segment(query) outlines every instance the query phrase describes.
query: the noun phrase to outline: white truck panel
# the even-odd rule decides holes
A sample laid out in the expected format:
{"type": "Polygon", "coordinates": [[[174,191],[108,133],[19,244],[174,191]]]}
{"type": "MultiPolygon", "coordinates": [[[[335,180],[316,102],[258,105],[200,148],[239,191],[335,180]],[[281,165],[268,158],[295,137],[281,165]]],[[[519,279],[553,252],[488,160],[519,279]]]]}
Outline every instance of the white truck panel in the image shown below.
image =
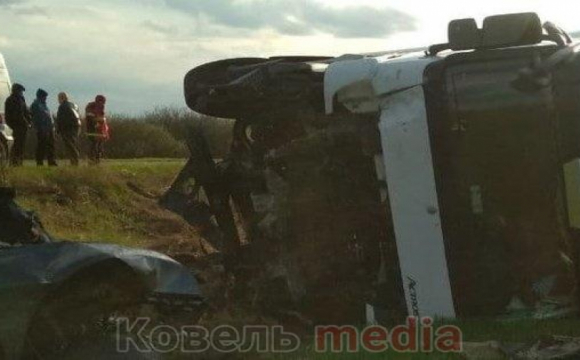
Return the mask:
{"type": "Polygon", "coordinates": [[[334,110],[334,100],[336,96],[341,103],[354,112],[365,113],[378,111],[380,99],[388,95],[423,83],[424,70],[428,65],[441,59],[437,57],[429,57],[420,52],[402,55],[392,54],[383,56],[341,61],[330,64],[325,75],[324,87],[326,112],[330,115],[334,110]]]}
{"type": "Polygon", "coordinates": [[[381,104],[380,130],[391,208],[402,277],[409,314],[415,316],[429,316],[437,318],[455,318],[454,304],[448,271],[432,158],[424,95],[422,86],[417,86],[388,97],[381,104]]]}
{"type": "Polygon", "coordinates": [[[425,56],[422,52],[399,56],[395,54],[340,61],[331,64],[325,75],[325,102],[327,113],[333,113],[335,98],[352,112],[363,113],[381,112],[380,126],[383,166],[377,168],[378,174],[386,174],[386,178],[399,258],[409,315],[442,318],[455,318],[455,311],[448,270],[433,167],[425,100],[422,86],[426,67],[442,58],[425,56]]]}
{"type": "Polygon", "coordinates": [[[4,113],[4,103],[7,97],[9,96],[11,87],[11,82],[7,68],[2,54],[0,54],[0,113],[4,113]]]}

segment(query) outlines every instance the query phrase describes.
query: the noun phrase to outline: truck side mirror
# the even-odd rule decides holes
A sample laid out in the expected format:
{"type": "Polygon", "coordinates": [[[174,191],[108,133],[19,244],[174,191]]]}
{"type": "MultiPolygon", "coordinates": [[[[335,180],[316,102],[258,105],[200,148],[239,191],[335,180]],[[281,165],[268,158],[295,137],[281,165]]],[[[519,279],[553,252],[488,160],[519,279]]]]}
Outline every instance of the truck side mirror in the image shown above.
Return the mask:
{"type": "Polygon", "coordinates": [[[551,85],[553,71],[562,64],[573,60],[580,52],[580,44],[575,44],[564,47],[553,54],[547,59],[543,61],[537,53],[535,57],[532,67],[521,69],[518,78],[511,83],[513,87],[520,91],[527,92],[537,91],[551,85]]]}

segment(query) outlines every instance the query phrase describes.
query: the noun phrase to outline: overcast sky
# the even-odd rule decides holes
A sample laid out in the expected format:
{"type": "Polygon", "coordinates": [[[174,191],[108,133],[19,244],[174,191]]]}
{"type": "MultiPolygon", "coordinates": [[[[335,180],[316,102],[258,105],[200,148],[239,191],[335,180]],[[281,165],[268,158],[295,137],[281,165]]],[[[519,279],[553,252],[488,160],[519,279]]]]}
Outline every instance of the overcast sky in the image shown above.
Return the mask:
{"type": "Polygon", "coordinates": [[[487,0],[483,1],[429,0],[117,0],[0,0],[0,51],[6,58],[13,80],[25,84],[29,101],[39,86],[54,94],[65,89],[82,106],[97,93],[104,93],[109,99],[109,111],[120,113],[139,113],[160,106],[185,106],[182,93],[182,78],[188,70],[203,63],[224,58],[248,56],[269,56],[285,54],[338,55],[346,53],[369,52],[427,45],[445,41],[448,21],[455,18],[468,17],[482,18],[490,14],[536,10],[544,20],[554,21],[570,32],[580,30],[580,24],[572,7],[543,0],[487,0]]]}

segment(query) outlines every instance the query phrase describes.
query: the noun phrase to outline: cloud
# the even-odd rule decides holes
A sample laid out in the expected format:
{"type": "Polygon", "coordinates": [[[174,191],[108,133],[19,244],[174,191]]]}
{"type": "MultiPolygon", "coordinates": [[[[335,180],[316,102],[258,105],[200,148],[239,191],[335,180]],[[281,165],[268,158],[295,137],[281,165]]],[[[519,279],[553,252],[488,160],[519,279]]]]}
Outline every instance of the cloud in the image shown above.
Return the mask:
{"type": "Polygon", "coordinates": [[[5,6],[10,6],[12,5],[24,3],[27,0],[0,0],[0,7],[5,6]]]}
{"type": "Polygon", "coordinates": [[[56,96],[59,91],[67,91],[73,100],[82,108],[98,94],[105,94],[109,100],[108,104],[109,111],[116,113],[137,114],[160,106],[185,106],[183,98],[181,81],[177,81],[173,84],[165,84],[159,85],[145,77],[141,78],[133,77],[119,77],[91,76],[87,74],[53,66],[38,66],[38,64],[23,64],[26,66],[10,66],[19,63],[23,65],[22,57],[8,57],[8,65],[10,69],[12,80],[24,84],[28,90],[26,96],[29,103],[33,100],[36,89],[43,88],[49,92],[49,105],[52,111],[57,108],[56,96]]]}
{"type": "MultiPolygon", "coordinates": [[[[70,5],[70,0],[53,0],[49,6],[45,0],[10,0],[11,5],[0,6],[0,49],[7,61],[13,80],[25,84],[30,91],[27,95],[30,101],[38,87],[50,92],[51,110],[56,108],[55,93],[67,90],[81,107],[101,92],[110,97],[109,108],[110,112],[137,113],[164,105],[184,106],[183,89],[183,76],[192,68],[203,63],[231,57],[273,56],[279,54],[320,54],[339,55],[344,52],[378,51],[388,42],[383,40],[385,32],[397,31],[392,27],[385,27],[383,21],[402,26],[400,22],[383,19],[382,10],[366,14],[359,5],[351,15],[348,8],[327,7],[311,0],[261,0],[202,0],[183,0],[180,4],[188,10],[167,6],[167,0],[103,0],[97,4],[90,0],[79,0],[70,5]],[[343,38],[343,36],[359,36],[359,30],[352,27],[366,28],[366,24],[373,28],[378,38],[343,38]],[[50,19],[39,15],[43,12],[36,10],[36,16],[15,15],[15,11],[35,7],[47,9],[50,19]],[[367,18],[376,13],[378,26],[367,18]],[[338,36],[317,36],[321,31],[338,36]],[[240,6],[240,12],[232,11],[232,7],[240,6]],[[365,19],[365,26],[356,25],[365,19]],[[314,35],[307,38],[300,35],[314,35]]],[[[0,0],[0,4],[8,4],[8,0],[0,0]]]]}
{"type": "Polygon", "coordinates": [[[18,15],[25,16],[37,16],[50,17],[48,9],[46,7],[36,6],[30,6],[28,7],[14,7],[12,11],[16,14],[18,15]]]}
{"type": "Polygon", "coordinates": [[[162,23],[150,20],[146,20],[141,23],[142,26],[147,29],[160,34],[165,35],[173,35],[177,34],[177,30],[174,26],[166,25],[162,23]]]}
{"type": "Polygon", "coordinates": [[[68,91],[77,103],[83,106],[97,94],[104,93],[111,98],[109,106],[111,112],[136,113],[163,105],[184,106],[182,91],[182,78],[191,62],[178,59],[174,48],[153,33],[144,30],[141,23],[149,17],[162,24],[168,23],[163,19],[156,19],[154,13],[147,13],[147,18],[129,18],[115,8],[96,9],[92,11],[81,4],[75,9],[66,6],[50,9],[51,20],[38,19],[34,16],[14,16],[14,10],[43,4],[30,0],[26,5],[9,7],[9,11],[0,11],[0,21],[3,29],[0,35],[0,50],[6,59],[13,81],[23,83],[29,90],[27,97],[31,101],[37,88],[46,89],[51,95],[50,99],[51,109],[56,109],[55,95],[60,91],[68,91]]]}
{"type": "Polygon", "coordinates": [[[253,30],[272,29],[283,35],[307,35],[317,33],[328,33],[341,38],[381,38],[402,31],[411,31],[416,29],[416,23],[413,17],[400,11],[387,7],[378,8],[369,6],[358,5],[339,8],[327,6],[315,0],[298,0],[291,2],[280,0],[215,0],[211,1],[201,0],[165,0],[166,4],[171,8],[187,13],[199,19],[207,19],[212,23],[227,27],[253,30]]]}
{"type": "Polygon", "coordinates": [[[50,17],[49,12],[47,7],[34,5],[30,6],[25,6],[29,4],[29,0],[0,0],[0,7],[7,8],[13,13],[17,15],[24,16],[37,16],[50,17]]]}

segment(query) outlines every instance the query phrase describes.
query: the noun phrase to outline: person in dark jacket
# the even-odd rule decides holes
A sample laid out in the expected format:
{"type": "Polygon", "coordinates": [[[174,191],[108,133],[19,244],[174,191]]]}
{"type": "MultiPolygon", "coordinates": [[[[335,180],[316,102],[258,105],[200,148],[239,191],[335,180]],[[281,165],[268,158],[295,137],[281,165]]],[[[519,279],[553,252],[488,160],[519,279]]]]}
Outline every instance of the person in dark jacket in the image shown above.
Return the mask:
{"type": "Polygon", "coordinates": [[[90,164],[94,165],[99,164],[104,152],[104,144],[109,138],[109,131],[105,111],[106,98],[102,95],[97,95],[95,101],[88,104],[86,108],[86,120],[87,134],[90,143],[89,156],[90,164]]]}
{"type": "Polygon", "coordinates": [[[31,116],[25,101],[24,95],[25,89],[22,85],[16,83],[12,85],[11,95],[6,99],[5,106],[5,117],[6,123],[13,131],[14,144],[13,144],[10,156],[10,162],[12,166],[22,166],[27,133],[28,129],[31,125],[31,116]]]}
{"type": "Polygon", "coordinates": [[[36,154],[36,161],[38,166],[44,166],[44,160],[47,159],[49,166],[57,166],[55,159],[55,151],[54,144],[55,140],[54,131],[54,122],[51,114],[46,102],[48,94],[45,90],[39,89],[37,92],[37,97],[31,106],[32,122],[37,132],[37,138],[38,140],[36,154]]]}
{"type": "Polygon", "coordinates": [[[70,157],[71,165],[78,166],[79,162],[80,153],[78,145],[78,141],[81,123],[78,106],[69,100],[68,95],[62,91],[58,96],[59,106],[57,114],[56,123],[57,131],[63,141],[65,147],[70,157]]]}

